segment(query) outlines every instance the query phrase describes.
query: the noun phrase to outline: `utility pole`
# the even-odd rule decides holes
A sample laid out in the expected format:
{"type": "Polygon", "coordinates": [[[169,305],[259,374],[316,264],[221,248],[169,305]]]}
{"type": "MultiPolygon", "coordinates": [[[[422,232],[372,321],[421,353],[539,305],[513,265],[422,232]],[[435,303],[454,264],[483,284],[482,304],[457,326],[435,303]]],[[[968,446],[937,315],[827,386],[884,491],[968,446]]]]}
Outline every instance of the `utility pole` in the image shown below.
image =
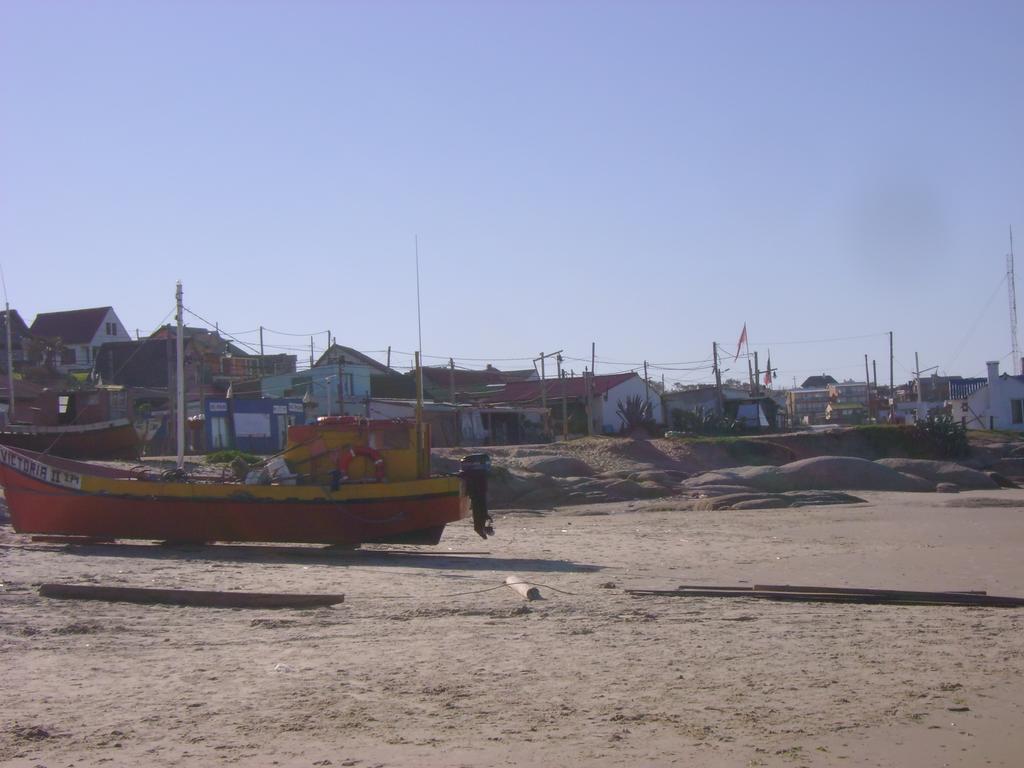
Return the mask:
{"type": "Polygon", "coordinates": [[[594,388],[592,382],[593,374],[587,371],[587,366],[583,367],[583,384],[587,394],[587,435],[594,435],[594,388]]]}
{"type": "Polygon", "coordinates": [[[872,411],[871,404],[872,399],[871,396],[871,382],[869,374],[868,361],[868,356],[865,352],[864,358],[865,370],[865,377],[866,395],[868,414],[870,419],[872,411]]]}
{"type": "Polygon", "coordinates": [[[391,346],[389,345],[388,344],[387,351],[386,365],[389,369],[391,366],[391,346]]]}
{"type": "Polygon", "coordinates": [[[568,441],[567,405],[565,386],[565,376],[562,367],[563,358],[560,353],[556,355],[556,361],[560,386],[562,402],[562,427],[563,441],[568,441]]]}
{"type": "Polygon", "coordinates": [[[894,422],[895,418],[896,405],[894,383],[894,356],[893,333],[891,330],[889,334],[890,362],[890,422],[894,422]]]}
{"type": "Polygon", "coordinates": [[[339,356],[338,369],[339,393],[340,412],[338,415],[345,416],[345,383],[344,366],[345,362],[344,355],[339,356]]]}
{"type": "Polygon", "coordinates": [[[175,427],[176,437],[177,456],[176,466],[180,471],[184,466],[185,434],[184,427],[187,416],[187,404],[185,398],[184,359],[184,328],[182,283],[178,281],[176,287],[176,331],[175,335],[176,353],[175,381],[176,385],[176,423],[175,427]]]}
{"type": "Polygon", "coordinates": [[[549,353],[539,352],[539,358],[532,360],[535,364],[539,360],[540,364],[541,392],[542,404],[546,421],[550,419],[550,415],[547,408],[545,361],[545,357],[555,357],[560,361],[560,356],[563,350],[559,350],[556,352],[549,353]]]}
{"type": "Polygon", "coordinates": [[[877,374],[877,360],[872,358],[872,368],[873,374],[872,378],[874,387],[876,392],[876,398],[877,396],[878,383],[877,374]]]}
{"type": "Polygon", "coordinates": [[[761,381],[758,356],[758,353],[755,349],[754,356],[754,389],[751,396],[760,396],[760,389],[761,381]]]}
{"type": "Polygon", "coordinates": [[[547,420],[548,415],[547,408],[547,404],[545,380],[545,354],[540,352],[541,376],[541,389],[542,407],[544,410],[545,420],[547,420]]]}
{"type": "Polygon", "coordinates": [[[449,374],[450,396],[450,401],[453,405],[456,401],[455,380],[455,367],[453,358],[450,357],[449,362],[450,371],[449,374]]]}
{"type": "Polygon", "coordinates": [[[1013,359],[1013,370],[1015,375],[1020,375],[1022,364],[1018,339],[1017,314],[1014,261],[1012,225],[1009,230],[1010,238],[1010,251],[1006,258],[1007,262],[1007,278],[1009,295],[1010,317],[1011,355],[1013,359]]]}
{"type": "Polygon", "coordinates": [[[717,342],[713,342],[713,355],[716,391],[717,413],[716,415],[721,416],[724,411],[723,395],[722,391],[721,376],[717,351],[717,342]]]}
{"type": "Polygon", "coordinates": [[[915,381],[917,398],[917,405],[915,418],[915,422],[922,420],[921,417],[921,412],[923,408],[923,403],[921,389],[919,358],[918,352],[915,351],[915,381]]]}
{"type": "Polygon", "coordinates": [[[646,401],[649,408],[650,400],[650,391],[648,373],[648,362],[644,359],[644,372],[645,394],[646,401]]]}
{"type": "Polygon", "coordinates": [[[310,341],[310,369],[314,368],[314,339],[311,334],[310,341]]]}

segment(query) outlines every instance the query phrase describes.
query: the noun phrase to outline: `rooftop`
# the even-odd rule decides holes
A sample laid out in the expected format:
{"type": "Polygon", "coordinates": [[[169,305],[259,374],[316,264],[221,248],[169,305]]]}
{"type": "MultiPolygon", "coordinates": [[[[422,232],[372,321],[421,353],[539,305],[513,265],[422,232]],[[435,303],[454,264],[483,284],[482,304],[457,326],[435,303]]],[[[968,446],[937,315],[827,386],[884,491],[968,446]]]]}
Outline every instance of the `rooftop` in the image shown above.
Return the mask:
{"type": "MultiPolygon", "coordinates": [[[[50,338],[58,338],[66,344],[85,344],[92,340],[112,307],[103,307],[44,313],[37,315],[30,329],[33,335],[50,338]]],[[[14,326],[12,321],[12,331],[14,326]]]]}

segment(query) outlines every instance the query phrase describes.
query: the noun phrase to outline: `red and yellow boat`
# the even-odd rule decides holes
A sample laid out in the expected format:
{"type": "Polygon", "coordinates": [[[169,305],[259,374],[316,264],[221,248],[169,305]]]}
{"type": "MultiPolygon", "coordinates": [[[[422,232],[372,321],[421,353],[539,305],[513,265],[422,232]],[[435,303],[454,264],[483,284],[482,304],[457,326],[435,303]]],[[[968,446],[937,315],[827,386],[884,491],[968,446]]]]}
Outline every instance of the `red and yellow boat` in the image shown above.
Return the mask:
{"type": "Polygon", "coordinates": [[[486,470],[477,465],[487,459],[463,461],[468,473],[429,476],[428,428],[406,420],[378,421],[336,416],[311,425],[291,426],[285,452],[241,480],[201,479],[176,469],[160,474],[144,468],[122,470],[0,445],[0,477],[14,530],[21,533],[102,539],[140,539],[185,542],[292,542],[355,545],[363,543],[437,544],[446,525],[470,516],[470,491],[474,492],[474,524],[481,536],[488,532],[485,497],[481,502],[478,482],[486,470]]]}

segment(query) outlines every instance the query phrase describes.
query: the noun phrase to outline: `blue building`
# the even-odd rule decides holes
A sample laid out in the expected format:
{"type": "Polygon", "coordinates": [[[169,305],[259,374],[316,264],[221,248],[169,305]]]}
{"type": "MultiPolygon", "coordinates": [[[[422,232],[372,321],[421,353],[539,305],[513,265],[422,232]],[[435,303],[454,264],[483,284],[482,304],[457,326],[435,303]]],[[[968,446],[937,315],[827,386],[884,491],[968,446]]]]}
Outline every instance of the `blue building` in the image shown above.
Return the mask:
{"type": "Polygon", "coordinates": [[[249,453],[265,455],[278,453],[285,447],[288,425],[305,423],[305,415],[301,398],[268,398],[256,399],[234,398],[207,398],[204,407],[204,421],[205,445],[209,451],[234,448],[249,453]]]}
{"type": "Polygon", "coordinates": [[[308,395],[315,404],[312,414],[316,416],[343,415],[365,415],[370,394],[370,367],[364,364],[347,362],[321,365],[300,372],[271,376],[261,379],[261,393],[264,398],[302,398],[308,395]]]}

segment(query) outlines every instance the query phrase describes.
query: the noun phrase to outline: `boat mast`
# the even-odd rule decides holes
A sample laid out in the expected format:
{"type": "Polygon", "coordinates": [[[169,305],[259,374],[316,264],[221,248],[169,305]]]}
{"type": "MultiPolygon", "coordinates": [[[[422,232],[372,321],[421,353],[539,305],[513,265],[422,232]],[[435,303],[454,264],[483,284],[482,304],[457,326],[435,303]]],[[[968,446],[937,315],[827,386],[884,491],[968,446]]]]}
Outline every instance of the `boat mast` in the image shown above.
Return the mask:
{"type": "Polygon", "coordinates": [[[13,423],[15,419],[15,402],[13,357],[11,323],[11,314],[7,297],[6,284],[2,269],[0,267],[0,282],[2,284],[5,302],[6,322],[7,370],[9,395],[8,402],[8,422],[13,423]]]}
{"type": "Polygon", "coordinates": [[[8,384],[9,394],[8,417],[8,422],[13,423],[15,419],[15,403],[14,380],[13,355],[12,346],[11,323],[11,316],[9,304],[5,299],[6,323],[7,367],[8,384]]]}
{"type": "Polygon", "coordinates": [[[1013,240],[1012,225],[1009,230],[1010,240],[1010,250],[1006,257],[1009,302],[1012,367],[1015,376],[1020,374],[1022,365],[1018,337],[1017,316],[1013,240]]]}
{"type": "Polygon", "coordinates": [[[424,395],[423,390],[423,376],[422,329],[420,299],[420,288],[418,242],[418,234],[414,239],[415,249],[417,312],[418,338],[418,350],[415,354],[416,380],[416,413],[417,469],[417,477],[422,478],[429,475],[429,458],[424,462],[424,452],[430,450],[424,446],[423,412],[424,395]]]}
{"type": "Polygon", "coordinates": [[[177,448],[177,469],[184,469],[185,431],[185,401],[183,339],[183,318],[182,285],[180,279],[176,285],[176,319],[177,323],[176,340],[176,401],[177,421],[176,426],[177,448]]]}
{"type": "Polygon", "coordinates": [[[424,460],[425,447],[423,423],[423,374],[420,353],[416,351],[415,355],[416,377],[417,394],[415,416],[415,425],[417,456],[417,478],[425,478],[429,473],[429,460],[424,460]]]}

